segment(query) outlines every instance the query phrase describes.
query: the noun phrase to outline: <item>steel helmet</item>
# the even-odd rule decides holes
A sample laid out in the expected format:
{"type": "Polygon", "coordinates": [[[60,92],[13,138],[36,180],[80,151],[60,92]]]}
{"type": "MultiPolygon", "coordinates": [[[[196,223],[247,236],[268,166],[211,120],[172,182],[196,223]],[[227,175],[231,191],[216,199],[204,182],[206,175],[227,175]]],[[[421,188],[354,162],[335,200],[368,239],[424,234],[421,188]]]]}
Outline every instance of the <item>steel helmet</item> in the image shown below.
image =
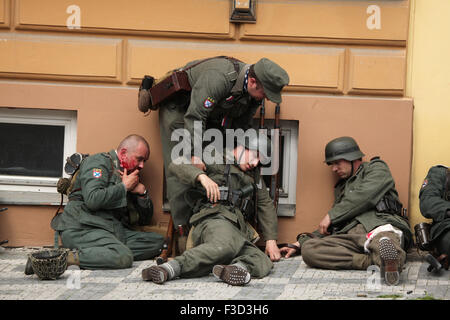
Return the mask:
{"type": "Polygon", "coordinates": [[[333,161],[343,159],[349,161],[357,160],[364,156],[355,140],[351,137],[340,137],[335,139],[334,139],[327,144],[325,148],[325,161],[329,166],[333,161]]]}
{"type": "Polygon", "coordinates": [[[54,280],[59,278],[65,271],[67,267],[67,258],[69,249],[63,248],[59,248],[61,249],[43,250],[38,252],[32,253],[28,256],[31,261],[32,268],[35,274],[42,280],[54,280]]]}
{"type": "MultiPolygon", "coordinates": [[[[249,150],[254,150],[259,152],[260,159],[268,160],[271,153],[271,141],[267,134],[262,130],[256,130],[256,135],[244,135],[244,147],[249,150]]],[[[240,143],[240,139],[238,137],[238,144],[240,143]]]]}

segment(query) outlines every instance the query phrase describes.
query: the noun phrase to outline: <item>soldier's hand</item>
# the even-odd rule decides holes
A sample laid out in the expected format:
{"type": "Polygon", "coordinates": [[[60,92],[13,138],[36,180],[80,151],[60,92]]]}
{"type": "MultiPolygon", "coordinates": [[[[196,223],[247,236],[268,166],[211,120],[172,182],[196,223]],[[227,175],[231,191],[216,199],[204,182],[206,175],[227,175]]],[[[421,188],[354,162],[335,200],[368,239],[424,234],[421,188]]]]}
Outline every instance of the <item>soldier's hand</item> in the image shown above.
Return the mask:
{"type": "Polygon", "coordinates": [[[271,261],[278,261],[281,259],[281,255],[280,250],[277,245],[276,240],[267,240],[266,243],[265,253],[268,255],[271,261]]]}
{"type": "Polygon", "coordinates": [[[205,174],[200,174],[197,178],[197,179],[202,185],[205,189],[207,194],[207,198],[208,198],[210,202],[215,203],[219,200],[220,200],[220,195],[219,186],[210,178],[205,174]]]}
{"type": "Polygon", "coordinates": [[[295,254],[299,252],[300,245],[298,241],[292,244],[291,243],[291,247],[287,246],[280,248],[280,253],[286,258],[288,258],[295,254]]]}
{"type": "Polygon", "coordinates": [[[325,235],[329,235],[330,233],[328,230],[328,229],[331,224],[331,220],[328,214],[322,219],[323,220],[319,223],[319,227],[318,229],[320,233],[320,234],[325,235]]]}
{"type": "Polygon", "coordinates": [[[128,176],[127,171],[127,170],[125,167],[123,172],[121,172],[122,180],[122,181],[125,186],[127,191],[131,191],[132,190],[136,187],[139,182],[139,178],[138,173],[139,175],[139,170],[135,170],[131,173],[128,176]]]}
{"type": "Polygon", "coordinates": [[[195,156],[192,156],[191,158],[191,162],[194,166],[203,171],[206,171],[206,166],[201,159],[195,156]]]}
{"type": "Polygon", "coordinates": [[[131,190],[131,193],[141,194],[145,193],[146,189],[146,188],[142,183],[138,183],[135,188],[131,190]]]}

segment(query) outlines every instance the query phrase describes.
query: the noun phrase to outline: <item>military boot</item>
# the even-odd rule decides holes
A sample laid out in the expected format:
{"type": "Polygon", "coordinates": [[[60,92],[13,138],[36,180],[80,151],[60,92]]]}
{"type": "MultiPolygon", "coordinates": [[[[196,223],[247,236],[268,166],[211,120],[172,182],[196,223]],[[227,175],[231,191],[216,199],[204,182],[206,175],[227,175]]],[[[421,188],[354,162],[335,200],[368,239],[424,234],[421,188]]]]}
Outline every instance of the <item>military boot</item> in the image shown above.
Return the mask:
{"type": "Polygon", "coordinates": [[[167,281],[175,278],[179,276],[181,272],[181,266],[176,260],[172,260],[167,262],[160,265],[155,265],[148,268],[142,270],[142,277],[144,281],[151,281],[157,284],[162,284],[167,281]]]}
{"type": "Polygon", "coordinates": [[[251,276],[249,272],[244,268],[239,265],[235,264],[233,265],[215,265],[213,268],[213,274],[216,278],[221,280],[231,285],[235,286],[239,286],[244,285],[250,282],[251,276]]]}
{"type": "Polygon", "coordinates": [[[399,264],[399,256],[398,252],[393,243],[388,237],[382,237],[379,241],[380,256],[383,264],[382,269],[384,272],[384,277],[386,284],[391,285],[397,285],[400,279],[399,264]]]}

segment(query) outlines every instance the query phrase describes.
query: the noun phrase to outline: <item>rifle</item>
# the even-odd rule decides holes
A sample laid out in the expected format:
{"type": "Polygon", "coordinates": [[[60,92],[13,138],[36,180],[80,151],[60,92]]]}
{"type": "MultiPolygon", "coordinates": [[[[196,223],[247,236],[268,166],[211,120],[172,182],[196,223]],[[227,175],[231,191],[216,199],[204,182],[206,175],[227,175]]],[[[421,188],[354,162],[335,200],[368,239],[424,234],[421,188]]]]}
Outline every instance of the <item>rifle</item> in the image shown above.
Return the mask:
{"type": "Polygon", "coordinates": [[[174,230],[173,225],[173,220],[171,214],[170,216],[169,223],[167,229],[166,236],[164,242],[163,249],[161,253],[156,259],[157,266],[168,261],[168,255],[172,253],[173,243],[173,234],[174,230]]]}
{"type": "MultiPolygon", "coordinates": [[[[273,138],[277,137],[279,141],[274,141],[274,145],[275,147],[272,151],[272,160],[274,157],[274,152],[278,152],[277,161],[280,161],[281,143],[281,139],[280,116],[280,106],[278,103],[275,108],[274,134],[273,138]]],[[[271,178],[270,195],[273,200],[276,211],[278,211],[279,190],[278,179],[278,174],[279,170],[277,170],[275,174],[273,174],[271,178]]]]}
{"type": "Polygon", "coordinates": [[[265,112],[265,103],[264,99],[263,99],[260,110],[260,120],[259,129],[263,129],[264,128],[265,112]]]}

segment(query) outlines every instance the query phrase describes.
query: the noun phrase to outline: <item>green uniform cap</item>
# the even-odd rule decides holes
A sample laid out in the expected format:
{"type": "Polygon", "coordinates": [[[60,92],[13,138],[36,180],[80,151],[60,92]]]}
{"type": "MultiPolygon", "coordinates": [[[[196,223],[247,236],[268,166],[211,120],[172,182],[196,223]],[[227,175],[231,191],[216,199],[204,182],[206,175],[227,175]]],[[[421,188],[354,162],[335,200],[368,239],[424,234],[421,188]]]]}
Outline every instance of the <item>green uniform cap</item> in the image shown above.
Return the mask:
{"type": "Polygon", "coordinates": [[[325,150],[325,161],[329,166],[333,161],[343,159],[349,161],[351,161],[362,158],[364,155],[360,150],[359,146],[353,138],[349,137],[340,137],[331,141],[326,145],[325,150]]]}
{"type": "Polygon", "coordinates": [[[281,103],[281,91],[285,85],[289,84],[289,77],[286,71],[277,64],[270,60],[266,58],[261,58],[254,66],[254,70],[258,80],[262,83],[266,97],[271,101],[275,103],[281,103]]]}

